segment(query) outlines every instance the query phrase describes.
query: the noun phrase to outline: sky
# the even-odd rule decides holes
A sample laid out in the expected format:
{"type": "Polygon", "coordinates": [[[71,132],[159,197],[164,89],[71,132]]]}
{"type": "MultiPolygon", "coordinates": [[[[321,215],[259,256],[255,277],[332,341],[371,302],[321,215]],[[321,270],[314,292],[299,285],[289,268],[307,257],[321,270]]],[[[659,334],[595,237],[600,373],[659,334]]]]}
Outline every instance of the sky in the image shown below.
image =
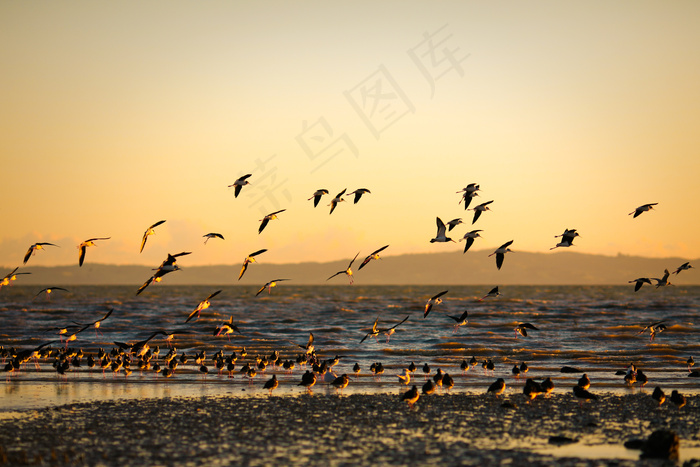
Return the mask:
{"type": "Polygon", "coordinates": [[[511,239],[513,251],[548,252],[564,229],[578,229],[574,251],[591,254],[700,258],[700,247],[693,237],[700,227],[700,27],[700,3],[691,1],[485,2],[461,1],[253,2],[206,1],[96,2],[0,2],[0,127],[0,216],[0,266],[19,267],[28,246],[39,241],[60,245],[37,253],[26,265],[77,265],[79,242],[92,237],[111,237],[88,250],[86,262],[158,266],[168,252],[193,251],[181,265],[237,264],[250,252],[267,247],[266,263],[345,260],[389,244],[384,256],[412,253],[461,251],[463,244],[430,243],[436,232],[436,217],[466,221],[451,232],[456,240],[472,229],[483,229],[473,249],[494,249],[511,239]],[[464,211],[457,192],[471,182],[482,188],[472,205],[492,200],[491,208],[471,227],[472,211],[464,211]],[[355,205],[350,198],[329,215],[331,196],[360,188],[371,190],[355,205]],[[140,254],[140,240],[148,225],[166,219],[140,254]],[[248,172],[253,174],[237,199],[229,185],[248,172]],[[263,215],[286,208],[260,235],[257,230],[263,215]],[[647,202],[659,205],[635,219],[628,213],[647,202]],[[308,198],[320,187],[329,190],[316,209],[308,198]],[[203,241],[208,232],[222,233],[226,240],[203,241]]]}

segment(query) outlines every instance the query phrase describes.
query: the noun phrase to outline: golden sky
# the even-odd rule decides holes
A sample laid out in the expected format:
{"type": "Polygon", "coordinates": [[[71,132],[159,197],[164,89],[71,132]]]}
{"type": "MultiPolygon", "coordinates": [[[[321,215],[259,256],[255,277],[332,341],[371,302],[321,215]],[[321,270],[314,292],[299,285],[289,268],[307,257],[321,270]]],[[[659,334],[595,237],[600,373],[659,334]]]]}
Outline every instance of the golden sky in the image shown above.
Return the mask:
{"type": "Polygon", "coordinates": [[[452,232],[457,239],[473,228],[484,230],[472,249],[493,249],[513,238],[512,250],[548,252],[566,227],[579,230],[573,251],[611,255],[700,257],[694,234],[700,229],[700,35],[698,2],[482,2],[461,0],[440,2],[176,2],[0,2],[0,89],[2,228],[0,232],[0,266],[17,267],[30,244],[43,240],[62,246],[37,253],[27,265],[77,264],[77,244],[90,237],[112,237],[87,251],[87,262],[158,265],[167,252],[191,251],[187,265],[239,263],[247,253],[267,247],[266,263],[349,259],[390,243],[385,255],[462,250],[463,244],[431,244],[436,218],[466,220],[452,232]],[[457,191],[474,181],[482,188],[472,205],[494,199],[489,211],[471,228],[472,211],[463,211],[457,191]],[[329,198],[344,189],[370,189],[358,204],[343,203],[329,216],[329,198]],[[150,224],[167,219],[139,255],[141,235],[150,224]],[[256,233],[263,214],[286,208],[261,234],[256,233]],[[245,173],[253,174],[237,199],[229,185],[245,173]],[[628,215],[637,205],[658,202],[656,209],[635,219],[628,215]],[[319,187],[331,191],[315,209],[308,199],[319,187]],[[207,232],[220,232],[226,239],[203,242],[207,232]]]}

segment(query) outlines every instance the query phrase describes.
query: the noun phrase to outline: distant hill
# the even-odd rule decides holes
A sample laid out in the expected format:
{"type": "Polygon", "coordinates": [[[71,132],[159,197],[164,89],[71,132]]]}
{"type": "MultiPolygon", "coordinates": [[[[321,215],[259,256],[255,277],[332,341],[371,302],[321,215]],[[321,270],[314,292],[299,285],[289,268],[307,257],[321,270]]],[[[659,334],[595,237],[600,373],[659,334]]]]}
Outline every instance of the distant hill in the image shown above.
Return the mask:
{"type": "MultiPolygon", "coordinates": [[[[471,285],[608,285],[625,284],[630,280],[640,277],[662,277],[664,269],[673,270],[690,259],[680,258],[650,258],[620,255],[616,256],[595,255],[565,251],[550,253],[513,252],[507,254],[502,269],[498,271],[493,257],[487,258],[490,251],[476,250],[465,253],[457,252],[388,256],[378,261],[373,261],[359,272],[358,268],[363,258],[359,256],[353,267],[356,283],[366,285],[436,285],[440,284],[471,285]]],[[[327,284],[340,285],[349,283],[347,277],[340,275],[327,282],[329,276],[346,268],[349,260],[323,263],[311,262],[288,264],[251,264],[241,282],[237,280],[241,265],[187,266],[186,258],[178,262],[183,270],[166,275],[162,284],[179,285],[206,285],[263,284],[271,279],[284,278],[292,279],[295,285],[327,284]]],[[[87,263],[81,269],[77,265],[49,267],[28,267],[19,269],[32,274],[20,276],[16,283],[27,285],[140,285],[150,277],[153,271],[149,266],[123,266],[87,263]]],[[[699,267],[670,277],[671,282],[678,285],[700,284],[700,260],[689,260],[699,267]]],[[[7,267],[0,271],[0,277],[14,269],[7,267]]]]}

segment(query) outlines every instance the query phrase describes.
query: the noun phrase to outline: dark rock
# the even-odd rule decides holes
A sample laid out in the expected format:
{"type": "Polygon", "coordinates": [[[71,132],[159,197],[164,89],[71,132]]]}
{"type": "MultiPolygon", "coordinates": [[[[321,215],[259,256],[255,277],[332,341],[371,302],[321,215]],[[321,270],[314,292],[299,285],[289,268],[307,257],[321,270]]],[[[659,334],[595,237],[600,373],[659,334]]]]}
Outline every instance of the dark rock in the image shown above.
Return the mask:
{"type": "Polygon", "coordinates": [[[564,436],[550,436],[548,442],[550,444],[556,445],[560,446],[565,445],[576,443],[578,442],[578,439],[571,438],[564,436]]]}
{"type": "Polygon", "coordinates": [[[565,366],[561,368],[561,373],[584,373],[581,370],[574,367],[566,366],[565,366]]]}
{"type": "Polygon", "coordinates": [[[694,370],[688,374],[688,377],[700,378],[700,371],[696,370],[694,370]]]}
{"type": "Polygon", "coordinates": [[[642,448],[642,452],[641,456],[645,458],[656,458],[667,459],[677,461],[679,456],[679,440],[678,436],[675,432],[667,430],[657,430],[651,434],[647,441],[642,448]]]}

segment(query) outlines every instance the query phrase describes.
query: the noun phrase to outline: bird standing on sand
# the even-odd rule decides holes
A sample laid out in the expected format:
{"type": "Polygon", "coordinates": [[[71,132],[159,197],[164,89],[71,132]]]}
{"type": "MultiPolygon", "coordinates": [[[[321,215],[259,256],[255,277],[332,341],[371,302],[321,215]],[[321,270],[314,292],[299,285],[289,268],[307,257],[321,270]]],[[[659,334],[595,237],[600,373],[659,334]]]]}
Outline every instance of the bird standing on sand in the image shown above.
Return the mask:
{"type": "Polygon", "coordinates": [[[246,174],[237,179],[234,183],[228,186],[229,187],[234,187],[234,197],[237,198],[243,186],[251,184],[250,183],[250,182],[246,180],[253,174],[246,174]]]}
{"type": "Polygon", "coordinates": [[[210,300],[223,291],[219,290],[211,294],[205,299],[199,303],[197,307],[191,312],[185,322],[185,324],[191,320],[195,315],[199,318],[202,311],[210,307],[210,300]]]}
{"type": "Polygon", "coordinates": [[[273,280],[268,282],[259,289],[256,294],[256,297],[262,293],[267,287],[268,290],[268,294],[271,294],[271,288],[276,287],[278,282],[290,280],[291,279],[275,279],[273,280]]]}
{"type": "Polygon", "coordinates": [[[86,252],[86,248],[90,246],[96,246],[95,241],[102,240],[107,240],[112,237],[107,237],[105,238],[94,238],[88,239],[82,242],[78,247],[80,251],[79,256],[79,266],[82,266],[84,261],[86,252]]]}
{"type": "Polygon", "coordinates": [[[343,389],[348,386],[349,382],[349,378],[348,378],[347,374],[342,374],[341,376],[334,379],[330,384],[333,386],[342,393],[343,389]]]}
{"type": "Polygon", "coordinates": [[[638,207],[633,211],[628,214],[633,216],[634,219],[644,212],[649,211],[653,209],[653,206],[657,205],[659,203],[650,203],[638,207]]]}
{"type": "Polygon", "coordinates": [[[410,382],[411,378],[411,374],[410,370],[406,369],[402,370],[404,372],[397,375],[399,382],[403,384],[408,385],[410,382]]]}
{"type": "Polygon", "coordinates": [[[32,244],[29,248],[25,255],[23,260],[23,264],[26,264],[29,259],[36,251],[45,249],[44,248],[44,246],[54,246],[58,247],[58,245],[46,242],[37,242],[39,243],[32,244]]]}
{"type": "Polygon", "coordinates": [[[243,262],[242,268],[239,274],[238,280],[240,280],[245,272],[246,272],[247,268],[250,263],[256,262],[255,256],[256,256],[263,253],[267,251],[267,249],[261,249],[249,254],[244,260],[244,264],[243,262]]]}
{"type": "Polygon", "coordinates": [[[286,209],[282,209],[269,214],[265,216],[264,217],[261,221],[258,232],[260,234],[265,228],[269,222],[271,220],[278,219],[277,214],[278,214],[287,210],[286,209]]]}
{"type": "Polygon", "coordinates": [[[385,249],[390,245],[386,245],[376,250],[366,257],[358,269],[359,270],[361,269],[366,265],[372,260],[377,260],[381,259],[379,255],[379,253],[385,249]]]}
{"type": "Polygon", "coordinates": [[[676,390],[673,390],[671,396],[670,395],[670,400],[673,404],[677,406],[678,410],[679,410],[684,406],[686,405],[686,398],[676,390]]]}
{"type": "Polygon", "coordinates": [[[414,404],[419,400],[420,395],[415,384],[411,389],[404,393],[401,399],[402,401],[406,401],[408,403],[409,407],[409,408],[413,408],[414,404]]]}
{"type": "Polygon", "coordinates": [[[580,403],[586,400],[598,400],[598,396],[589,392],[589,391],[580,386],[577,385],[573,387],[573,392],[576,398],[580,399],[580,403]]]}
{"type": "Polygon", "coordinates": [[[341,274],[346,274],[348,277],[351,285],[354,283],[353,274],[351,267],[354,262],[359,254],[359,251],[351,261],[346,269],[342,271],[339,271],[334,274],[327,279],[328,280],[329,280],[334,277],[341,274]]]}
{"type": "Polygon", "coordinates": [[[314,199],[314,207],[318,207],[317,206],[320,200],[323,195],[328,195],[329,191],[325,189],[320,189],[315,191],[313,195],[308,200],[314,199]]]}
{"type": "Polygon", "coordinates": [[[363,194],[367,193],[371,193],[369,189],[361,188],[347,194],[346,196],[354,195],[354,199],[353,204],[357,204],[358,202],[361,198],[363,194]]]}
{"type": "Polygon", "coordinates": [[[657,386],[654,390],[651,396],[658,404],[659,406],[663,404],[666,399],[665,393],[664,392],[661,388],[657,386]]]}
{"type": "Polygon", "coordinates": [[[496,397],[502,394],[505,390],[506,386],[505,382],[503,378],[498,378],[495,382],[490,385],[487,390],[487,394],[489,393],[493,393],[496,397]]]}
{"type": "Polygon", "coordinates": [[[443,302],[441,298],[440,297],[444,295],[449,291],[445,290],[435,295],[429,299],[426,303],[424,313],[424,318],[426,318],[431,311],[433,307],[442,303],[443,302]]]}
{"type": "Polygon", "coordinates": [[[504,259],[504,254],[512,251],[508,247],[514,242],[512,240],[505,243],[495,250],[489,257],[496,255],[496,264],[498,269],[500,270],[502,266],[504,259]]]}
{"type": "Polygon", "coordinates": [[[473,230],[469,232],[468,232],[458,241],[466,240],[465,248],[464,249],[463,253],[467,252],[474,242],[476,238],[481,238],[480,234],[478,232],[484,231],[480,229],[477,230],[473,230]]]}
{"type": "Polygon", "coordinates": [[[444,242],[454,242],[454,240],[446,236],[446,227],[442,220],[438,217],[436,217],[437,231],[436,236],[429,241],[432,243],[439,242],[443,243],[444,242]]]}
{"type": "Polygon", "coordinates": [[[222,234],[211,232],[213,233],[208,233],[202,236],[205,237],[206,237],[204,244],[206,245],[209,240],[215,238],[219,238],[223,240],[224,240],[224,236],[222,234]]]}
{"type": "Polygon", "coordinates": [[[147,240],[149,236],[155,234],[154,228],[166,222],[166,220],[162,220],[153,224],[144,232],[140,248],[140,253],[142,252],[145,246],[147,240]]]}
{"type": "Polygon", "coordinates": [[[269,390],[269,395],[271,395],[273,390],[277,388],[279,384],[275,374],[274,376],[273,374],[272,378],[265,383],[263,388],[269,390]]]}
{"type": "Polygon", "coordinates": [[[298,385],[306,387],[308,391],[310,391],[312,386],[315,385],[316,381],[316,375],[312,372],[308,370],[307,370],[305,374],[302,377],[301,383],[298,385]]]}
{"type": "Polygon", "coordinates": [[[547,377],[541,384],[541,386],[545,393],[545,397],[547,397],[553,392],[554,388],[554,384],[550,377],[547,377]]]}
{"type": "Polygon", "coordinates": [[[493,201],[493,200],[486,202],[476,206],[472,209],[470,209],[474,211],[473,221],[472,219],[472,225],[478,220],[482,213],[483,212],[488,211],[490,210],[489,205],[494,202],[493,201]]]}
{"type": "Polygon", "coordinates": [[[339,203],[344,201],[343,195],[345,194],[346,189],[345,189],[339,193],[333,198],[329,204],[331,207],[329,214],[330,216],[338,204],[339,203]]]}

